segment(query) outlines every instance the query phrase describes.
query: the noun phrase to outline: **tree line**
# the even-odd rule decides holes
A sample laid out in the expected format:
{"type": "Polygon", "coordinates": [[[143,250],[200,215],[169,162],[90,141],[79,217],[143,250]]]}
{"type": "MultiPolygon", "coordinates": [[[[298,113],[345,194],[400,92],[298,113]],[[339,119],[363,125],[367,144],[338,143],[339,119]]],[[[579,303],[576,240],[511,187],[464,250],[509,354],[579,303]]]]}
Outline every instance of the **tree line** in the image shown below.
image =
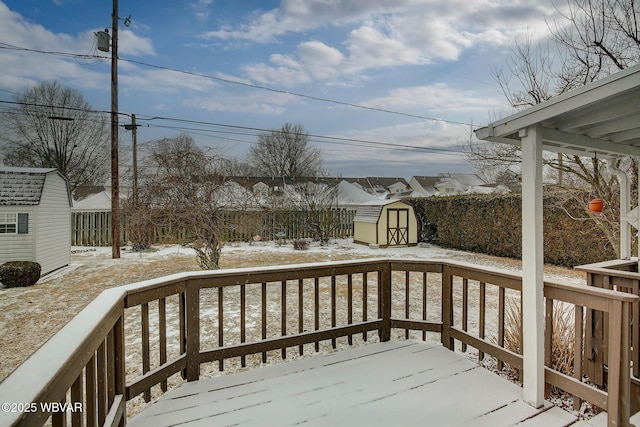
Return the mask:
{"type": "MultiPolygon", "coordinates": [[[[229,199],[224,177],[229,175],[283,177],[315,177],[323,173],[321,151],[309,143],[309,135],[300,124],[285,123],[281,128],[259,134],[245,161],[231,161],[216,153],[214,149],[199,147],[191,135],[185,133],[160,139],[147,144],[140,161],[137,191],[124,202],[123,210],[128,215],[135,247],[147,248],[146,238],[149,227],[178,224],[190,233],[186,245],[195,251],[200,266],[205,269],[218,269],[222,245],[221,234],[220,213],[229,199]]],[[[56,168],[67,178],[73,191],[82,186],[101,186],[107,181],[110,152],[109,119],[106,114],[94,111],[78,90],[62,86],[58,81],[45,81],[17,94],[12,108],[2,114],[1,152],[5,166],[56,168]]],[[[320,241],[326,241],[331,231],[319,211],[333,206],[335,199],[335,187],[305,183],[291,202],[319,221],[308,221],[320,241]]],[[[244,193],[238,203],[252,204],[250,193],[244,193]]]]}

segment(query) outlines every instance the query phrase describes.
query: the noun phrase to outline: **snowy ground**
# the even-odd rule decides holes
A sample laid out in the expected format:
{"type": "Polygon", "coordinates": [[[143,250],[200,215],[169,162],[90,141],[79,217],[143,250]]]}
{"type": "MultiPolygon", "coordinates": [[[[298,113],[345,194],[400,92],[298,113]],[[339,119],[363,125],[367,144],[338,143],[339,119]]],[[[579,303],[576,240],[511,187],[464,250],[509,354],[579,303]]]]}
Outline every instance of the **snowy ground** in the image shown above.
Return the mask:
{"type": "MultiPolygon", "coordinates": [[[[155,247],[152,251],[139,253],[123,250],[121,260],[112,260],[110,248],[73,248],[72,262],[70,266],[44,278],[31,288],[0,289],[0,341],[4,343],[0,350],[0,380],[4,378],[104,289],[183,271],[198,270],[193,252],[177,245],[155,247]]],[[[380,257],[432,259],[453,259],[510,271],[520,271],[520,261],[431,247],[416,247],[373,249],[344,239],[324,246],[312,243],[307,251],[295,251],[291,244],[277,245],[272,242],[260,242],[254,245],[242,244],[229,244],[223,248],[221,268],[229,268],[380,257]]],[[[584,274],[557,267],[547,267],[547,277],[575,283],[584,283],[584,274]]],[[[140,371],[140,345],[127,345],[127,373],[134,379],[140,371]]],[[[201,316],[203,326],[202,341],[216,340],[214,310],[203,310],[201,316]]],[[[139,343],[139,311],[126,314],[127,342],[139,343]]],[[[248,306],[247,334],[258,334],[258,310],[248,306]]],[[[238,308],[233,306],[233,297],[225,301],[226,322],[238,322],[238,308]]],[[[225,342],[237,339],[238,329],[234,323],[225,337],[225,342]]],[[[239,369],[239,361],[229,361],[224,365],[227,372],[239,369]]],[[[153,319],[158,315],[151,306],[152,341],[156,341],[157,330],[153,329],[153,319]]],[[[167,300],[168,324],[177,311],[171,308],[172,301],[167,300]]],[[[204,367],[205,374],[217,375],[217,366],[204,367]]],[[[133,413],[145,406],[139,398],[132,406],[133,413]]],[[[204,296],[202,305],[213,304],[213,297],[204,296]]],[[[297,351],[288,351],[287,359],[297,359],[297,351]]],[[[269,304],[279,305],[279,296],[274,295],[269,304]]],[[[330,351],[329,343],[325,343],[322,351],[330,351]]],[[[256,356],[249,364],[261,364],[256,356]]],[[[293,319],[291,327],[292,332],[298,326],[293,319]]],[[[291,297],[291,303],[297,303],[295,293],[291,297]]],[[[156,350],[152,349],[152,358],[157,360],[156,350]]],[[[341,311],[337,316],[343,319],[347,315],[341,311]]],[[[474,319],[470,318],[470,328],[474,327],[474,319]]],[[[274,321],[275,329],[280,327],[279,321],[274,321]]],[[[293,307],[290,312],[294,313],[298,309],[293,307]]],[[[153,396],[160,395],[156,389],[153,396]]]]}

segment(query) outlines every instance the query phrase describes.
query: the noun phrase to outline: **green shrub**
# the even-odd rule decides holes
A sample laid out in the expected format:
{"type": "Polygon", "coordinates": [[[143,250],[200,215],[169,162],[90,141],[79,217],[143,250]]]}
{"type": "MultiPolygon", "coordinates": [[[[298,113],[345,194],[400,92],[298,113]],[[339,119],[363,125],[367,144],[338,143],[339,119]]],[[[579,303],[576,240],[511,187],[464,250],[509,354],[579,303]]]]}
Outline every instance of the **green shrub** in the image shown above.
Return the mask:
{"type": "MultiPolygon", "coordinates": [[[[420,241],[431,243],[444,247],[510,258],[521,258],[522,217],[521,212],[522,202],[520,193],[507,195],[464,195],[458,196],[403,199],[414,207],[417,216],[420,241]]],[[[544,247],[545,263],[571,267],[616,258],[615,250],[609,242],[607,237],[594,220],[575,220],[584,217],[585,205],[573,199],[567,199],[560,193],[550,193],[544,195],[544,247]]]]}
{"type": "Polygon", "coordinates": [[[26,287],[34,285],[39,280],[41,273],[41,266],[38,262],[24,261],[11,261],[5,263],[0,266],[0,281],[7,287],[26,287]]]}

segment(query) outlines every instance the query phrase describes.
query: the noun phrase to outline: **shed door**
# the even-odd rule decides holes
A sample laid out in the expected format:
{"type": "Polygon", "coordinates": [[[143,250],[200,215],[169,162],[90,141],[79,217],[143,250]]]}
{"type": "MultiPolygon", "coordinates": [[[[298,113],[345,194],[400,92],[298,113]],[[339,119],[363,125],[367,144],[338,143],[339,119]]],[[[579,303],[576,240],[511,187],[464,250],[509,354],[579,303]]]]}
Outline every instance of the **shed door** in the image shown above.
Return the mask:
{"type": "Polygon", "coordinates": [[[408,245],[409,209],[387,209],[388,239],[388,246],[408,245]]]}

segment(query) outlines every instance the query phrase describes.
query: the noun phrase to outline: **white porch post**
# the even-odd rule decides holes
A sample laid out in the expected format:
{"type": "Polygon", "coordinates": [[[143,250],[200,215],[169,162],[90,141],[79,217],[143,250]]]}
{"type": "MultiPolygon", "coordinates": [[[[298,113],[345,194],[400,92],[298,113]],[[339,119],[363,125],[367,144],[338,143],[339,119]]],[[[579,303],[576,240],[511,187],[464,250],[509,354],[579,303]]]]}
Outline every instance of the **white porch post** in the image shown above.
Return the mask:
{"type": "Polygon", "coordinates": [[[526,402],[535,407],[541,407],[544,403],[544,349],[543,270],[543,216],[542,177],[542,129],[536,125],[519,131],[522,139],[522,267],[523,281],[522,285],[523,341],[523,398],[526,402]]]}

